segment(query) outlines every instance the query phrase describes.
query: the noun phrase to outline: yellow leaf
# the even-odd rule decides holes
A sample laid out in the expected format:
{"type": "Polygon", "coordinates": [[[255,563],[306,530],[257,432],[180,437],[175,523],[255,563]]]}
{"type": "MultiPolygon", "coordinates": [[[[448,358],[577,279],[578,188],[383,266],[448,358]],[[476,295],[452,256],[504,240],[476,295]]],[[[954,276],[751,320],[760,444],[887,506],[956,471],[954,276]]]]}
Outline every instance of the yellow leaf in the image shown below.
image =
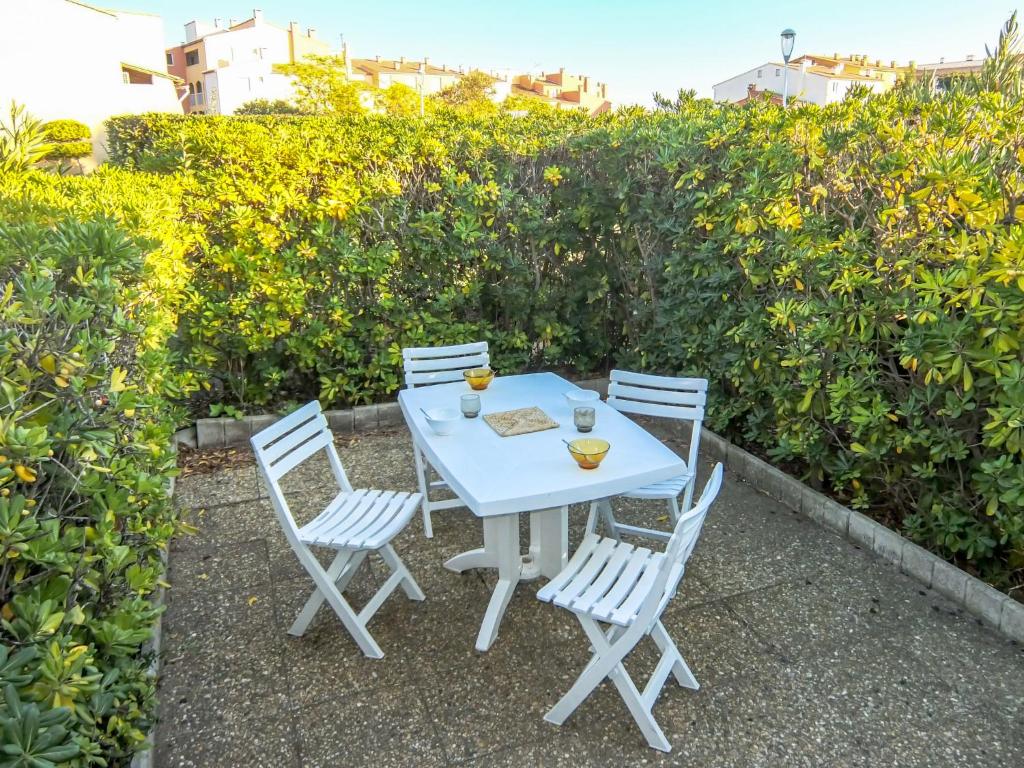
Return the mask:
{"type": "Polygon", "coordinates": [[[30,468],[19,464],[14,467],[16,476],[22,481],[28,483],[34,482],[37,477],[36,473],[30,468]]]}
{"type": "Polygon", "coordinates": [[[127,376],[127,371],[117,366],[112,373],[111,377],[110,390],[115,393],[124,391],[127,387],[125,383],[125,380],[127,376]]]}
{"type": "Polygon", "coordinates": [[[805,286],[804,285],[802,281],[798,278],[796,278],[795,281],[795,286],[797,290],[802,291],[803,291],[805,286]]]}
{"type": "Polygon", "coordinates": [[[0,610],[0,615],[4,619],[8,621],[14,618],[14,613],[11,607],[10,603],[5,603],[0,610]]]}
{"type": "Polygon", "coordinates": [[[258,598],[254,596],[250,596],[247,600],[247,603],[250,607],[254,605],[258,602],[258,598]]]}
{"type": "Polygon", "coordinates": [[[52,354],[48,354],[41,357],[39,363],[41,368],[46,372],[52,375],[56,372],[56,360],[52,354]]]}
{"type": "Polygon", "coordinates": [[[62,388],[66,388],[69,383],[67,379],[63,376],[55,376],[54,380],[58,387],[62,388]]]}

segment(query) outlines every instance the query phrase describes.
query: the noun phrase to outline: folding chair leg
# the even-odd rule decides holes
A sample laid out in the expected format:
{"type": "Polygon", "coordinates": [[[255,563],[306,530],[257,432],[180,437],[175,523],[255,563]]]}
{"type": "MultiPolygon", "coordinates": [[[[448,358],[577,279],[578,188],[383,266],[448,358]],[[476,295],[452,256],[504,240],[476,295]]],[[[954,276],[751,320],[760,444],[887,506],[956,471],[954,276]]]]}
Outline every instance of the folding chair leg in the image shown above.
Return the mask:
{"type": "Polygon", "coordinates": [[[700,685],[679,652],[677,647],[660,620],[654,623],[650,636],[663,655],[663,659],[672,659],[671,672],[681,687],[699,691],[700,685]]]}
{"type": "Polygon", "coordinates": [[[586,524],[585,531],[587,533],[595,533],[598,519],[599,507],[599,501],[592,501],[589,508],[589,512],[586,524]]]}
{"type": "Polygon", "coordinates": [[[426,464],[418,446],[414,443],[413,447],[415,467],[417,475],[419,490],[422,495],[422,513],[425,538],[433,538],[429,494],[430,489],[427,475],[426,464]]]}
{"type": "Polygon", "coordinates": [[[392,545],[389,543],[379,550],[381,556],[394,573],[402,575],[401,585],[403,590],[410,599],[418,601],[425,601],[425,595],[403,562],[395,551],[392,545]]]}
{"type": "Polygon", "coordinates": [[[647,705],[645,704],[644,699],[620,662],[609,676],[616,687],[630,712],[650,746],[661,751],[670,752],[671,746],[647,705]]]}
{"type": "Polygon", "coordinates": [[[367,552],[362,550],[355,552],[341,550],[326,572],[311,551],[304,550],[297,553],[300,561],[313,579],[316,588],[290,630],[289,634],[298,635],[304,633],[320,605],[325,601],[329,604],[364,654],[371,658],[382,658],[384,653],[365,627],[365,623],[343,597],[337,585],[338,580],[347,583],[358,567],[358,563],[352,563],[352,568],[347,568],[351,561],[365,559],[367,552]]]}
{"type": "MultiPolygon", "coordinates": [[[[365,557],[366,552],[352,552],[348,550],[340,550],[337,554],[326,572],[327,577],[339,591],[343,591],[365,557]]],[[[294,636],[302,636],[326,599],[319,588],[315,588],[294,622],[288,633],[294,636]]]]}
{"type": "Polygon", "coordinates": [[[673,526],[678,522],[680,515],[680,510],[677,498],[673,497],[668,500],[668,505],[670,516],[673,526]]]}
{"type": "Polygon", "coordinates": [[[614,517],[611,499],[603,499],[598,502],[599,508],[606,530],[607,535],[617,541],[621,541],[621,537],[617,523],[614,517]]]}

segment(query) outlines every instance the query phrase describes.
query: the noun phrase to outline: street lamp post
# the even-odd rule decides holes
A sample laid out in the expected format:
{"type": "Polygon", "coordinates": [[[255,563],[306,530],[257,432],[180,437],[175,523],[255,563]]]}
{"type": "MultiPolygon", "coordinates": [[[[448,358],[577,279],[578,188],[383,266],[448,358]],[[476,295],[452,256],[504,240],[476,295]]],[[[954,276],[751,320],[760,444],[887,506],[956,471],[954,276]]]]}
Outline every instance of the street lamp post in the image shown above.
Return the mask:
{"type": "Polygon", "coordinates": [[[788,66],[794,47],[796,33],[793,29],[787,28],[781,32],[781,50],[784,61],[784,79],[782,101],[784,108],[788,108],[788,75],[789,71],[788,66]]]}

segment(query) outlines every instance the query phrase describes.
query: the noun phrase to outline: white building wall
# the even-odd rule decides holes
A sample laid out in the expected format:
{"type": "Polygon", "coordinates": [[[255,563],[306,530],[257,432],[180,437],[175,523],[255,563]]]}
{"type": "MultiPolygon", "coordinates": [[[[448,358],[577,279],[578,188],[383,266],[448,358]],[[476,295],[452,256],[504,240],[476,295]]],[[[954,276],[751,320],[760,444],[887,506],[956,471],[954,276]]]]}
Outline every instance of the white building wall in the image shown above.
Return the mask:
{"type": "Polygon", "coordinates": [[[121,61],[165,72],[163,24],[159,17],[130,14],[106,13],[63,0],[41,0],[21,1],[3,0],[0,4],[0,108],[6,109],[12,100],[25,106],[30,113],[43,120],[68,118],[79,120],[91,127],[98,150],[103,120],[114,115],[135,113],[143,111],[182,112],[172,80],[153,76],[153,84],[124,84],[121,61]]]}
{"type": "MultiPolygon", "coordinates": [[[[789,65],[789,96],[810,103],[821,105],[842,101],[849,89],[857,83],[867,85],[874,93],[885,93],[892,85],[883,81],[857,81],[808,72],[796,65],[789,65]]],[[[783,80],[784,70],[781,64],[766,63],[713,86],[715,102],[735,103],[748,97],[748,85],[752,84],[760,91],[769,91],[780,94],[783,90],[783,80]]]]}

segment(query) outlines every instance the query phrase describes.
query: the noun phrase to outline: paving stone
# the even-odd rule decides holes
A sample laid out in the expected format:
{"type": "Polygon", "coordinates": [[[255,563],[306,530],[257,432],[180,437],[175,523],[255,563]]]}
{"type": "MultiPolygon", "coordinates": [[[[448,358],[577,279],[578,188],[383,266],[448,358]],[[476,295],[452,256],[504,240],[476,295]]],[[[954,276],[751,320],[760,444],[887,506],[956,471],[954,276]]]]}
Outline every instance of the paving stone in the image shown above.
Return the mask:
{"type": "MultiPolygon", "coordinates": [[[[473,646],[496,577],[489,569],[454,575],[443,568],[443,561],[482,542],[480,522],[464,509],[434,514],[434,539],[425,539],[418,517],[393,543],[428,596],[423,603],[409,601],[399,590],[386,601],[369,627],[386,654],[382,661],[364,658],[329,607],[321,610],[302,639],[286,633],[313,586],[283,536],[268,500],[260,497],[254,467],[238,466],[211,475],[182,478],[175,500],[198,523],[199,534],[176,540],[171,550],[156,756],[160,766],[514,765],[561,766],[875,766],[1016,765],[1024,763],[1024,650],[988,629],[942,595],[967,590],[952,566],[935,562],[932,591],[864,550],[729,476],[664,621],[702,686],[698,692],[667,684],[653,712],[675,748],[665,755],[648,748],[613,685],[604,683],[561,728],[544,722],[543,714],[569,687],[590,658],[581,629],[572,614],[535,600],[541,580],[523,583],[512,598],[494,646],[482,655],[473,646]]],[[[352,485],[410,491],[416,488],[408,433],[396,431],[341,436],[336,441],[352,485]]],[[[331,498],[332,482],[326,462],[308,464],[288,492],[303,519],[331,498]]],[[[615,501],[620,520],[654,527],[667,525],[665,506],[656,503],[615,501]]],[[[346,595],[357,610],[388,575],[377,560],[358,573],[346,595]]],[[[642,687],[658,656],[646,641],[625,665],[642,687]]],[[[570,546],[582,538],[586,504],[570,509],[570,546]]],[[[670,448],[685,452],[685,437],[665,430],[670,448]]],[[[917,553],[904,543],[900,560],[905,569],[917,553]]],[[[698,469],[701,485],[711,468],[705,460],[698,469]]],[[[523,518],[520,539],[526,545],[529,526],[523,518]]]]}
{"type": "Polygon", "coordinates": [[[300,713],[299,746],[303,765],[309,768],[334,768],[339,765],[371,765],[377,768],[405,766],[440,766],[445,764],[445,756],[417,695],[402,688],[378,688],[371,696],[363,693],[350,694],[338,689],[335,696],[314,707],[310,707],[300,713]]]}
{"type": "Polygon", "coordinates": [[[262,488],[257,476],[255,466],[244,466],[223,469],[211,474],[194,474],[176,479],[174,501],[179,508],[184,509],[209,508],[215,506],[259,498],[262,492],[262,488]]]}

